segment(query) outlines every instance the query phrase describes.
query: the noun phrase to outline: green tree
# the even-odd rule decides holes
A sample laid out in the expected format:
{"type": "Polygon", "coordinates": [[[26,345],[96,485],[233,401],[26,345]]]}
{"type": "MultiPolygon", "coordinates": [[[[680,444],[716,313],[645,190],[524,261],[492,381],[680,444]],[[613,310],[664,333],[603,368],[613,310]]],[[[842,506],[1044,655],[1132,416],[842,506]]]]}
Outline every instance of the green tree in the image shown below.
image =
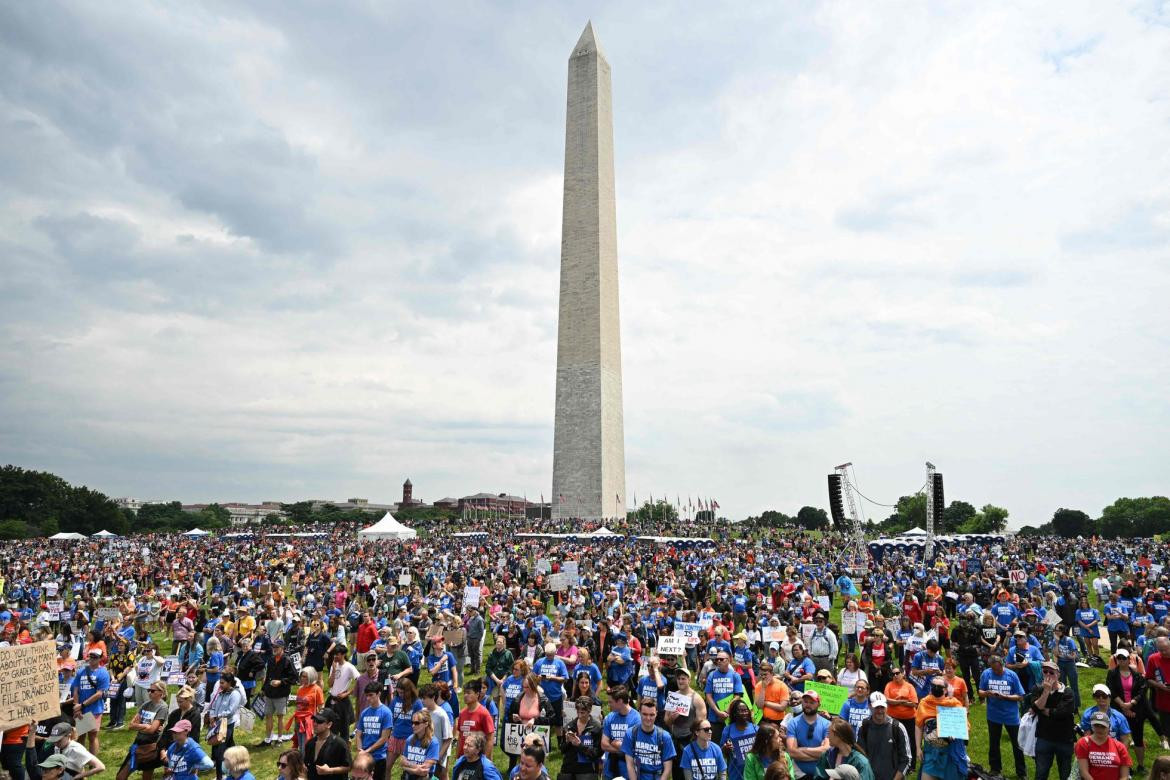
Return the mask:
{"type": "Polygon", "coordinates": [[[1054,534],[1053,525],[1051,522],[1038,527],[1030,526],[1023,526],[1019,531],[1017,535],[1023,537],[1050,536],[1054,534]]]}
{"type": "Polygon", "coordinates": [[[962,533],[985,534],[1000,532],[1005,528],[1009,514],[1008,510],[987,503],[979,512],[960,529],[962,533]]]}
{"type": "Polygon", "coordinates": [[[669,523],[674,523],[678,521],[677,509],[671,504],[663,500],[653,503],[645,501],[642,506],[627,513],[627,518],[631,521],[660,524],[664,522],[669,523]]]}
{"type": "Polygon", "coordinates": [[[103,494],[83,486],[72,489],[68,502],[60,515],[59,526],[62,531],[90,535],[104,529],[120,535],[126,532],[124,515],[115,503],[103,494]]]}
{"type": "Polygon", "coordinates": [[[1170,499],[1159,496],[1140,498],[1120,498],[1102,511],[1101,517],[1097,524],[1098,532],[1107,538],[1127,538],[1152,536],[1170,531],[1170,499]]]}
{"type": "Polygon", "coordinates": [[[824,509],[816,508],[809,506],[804,506],[798,512],[795,519],[797,525],[808,530],[817,530],[826,529],[830,526],[830,521],[827,513],[824,509]]]}
{"type": "Polygon", "coordinates": [[[231,525],[230,512],[226,509],[217,503],[213,503],[203,508],[200,512],[195,515],[197,521],[195,525],[206,530],[213,530],[226,528],[231,525]]]}
{"type": "Polygon", "coordinates": [[[181,502],[176,501],[165,503],[146,504],[138,510],[135,525],[135,529],[148,533],[181,530],[189,530],[195,526],[197,519],[195,515],[184,512],[181,502]]]}
{"type": "Polygon", "coordinates": [[[311,523],[313,514],[312,503],[308,501],[301,501],[293,503],[281,503],[281,509],[287,514],[290,525],[301,525],[311,523]]]}
{"type": "Polygon", "coordinates": [[[27,524],[22,521],[14,519],[0,520],[0,539],[8,540],[25,538],[28,534],[29,530],[27,524]]]}
{"type": "Polygon", "coordinates": [[[939,529],[941,533],[955,533],[976,515],[977,511],[973,505],[964,501],[952,501],[944,510],[941,524],[939,529]]]}
{"type": "Polygon", "coordinates": [[[1063,508],[1059,508],[1054,513],[1051,524],[1054,534],[1066,538],[1089,535],[1092,529],[1093,521],[1091,517],[1083,511],[1063,508]]]}

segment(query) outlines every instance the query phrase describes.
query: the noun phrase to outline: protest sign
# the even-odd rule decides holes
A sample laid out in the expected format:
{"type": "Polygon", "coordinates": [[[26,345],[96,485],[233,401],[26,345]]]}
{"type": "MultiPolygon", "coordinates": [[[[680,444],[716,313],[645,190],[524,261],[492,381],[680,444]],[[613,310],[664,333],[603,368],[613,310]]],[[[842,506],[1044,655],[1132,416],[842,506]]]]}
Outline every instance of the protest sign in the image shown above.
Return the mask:
{"type": "Polygon", "coordinates": [[[688,695],[684,695],[676,691],[672,691],[667,694],[665,709],[666,712],[674,712],[681,716],[687,716],[690,712],[692,701],[692,697],[688,695]]]}
{"type": "Polygon", "coordinates": [[[805,622],[801,624],[801,632],[802,640],[806,648],[812,635],[815,630],[815,625],[810,622],[805,622]]]}
{"type": "Polygon", "coordinates": [[[568,560],[563,563],[562,572],[567,575],[571,586],[576,586],[580,584],[579,565],[578,561],[572,560],[568,560]]]}
{"type": "Polygon", "coordinates": [[[834,716],[838,715],[845,702],[849,697],[849,690],[843,686],[809,681],[805,683],[805,690],[810,691],[815,691],[821,696],[820,710],[834,716]]]}
{"type": "Polygon", "coordinates": [[[663,636],[658,639],[657,652],[660,655],[685,655],[686,649],[686,641],[685,637],[679,636],[663,636]]]}
{"type": "Polygon", "coordinates": [[[841,633],[845,635],[857,633],[857,615],[860,613],[845,611],[841,613],[841,633]]]}
{"type": "Polygon", "coordinates": [[[302,669],[302,658],[300,652],[290,654],[289,656],[294,666],[294,668],[297,672],[299,674],[302,669]]]}
{"type": "Polygon", "coordinates": [[[700,616],[698,622],[701,628],[710,631],[713,625],[713,618],[709,615],[703,615],[705,616],[700,616]]]}
{"type": "Polygon", "coordinates": [[[45,594],[47,598],[54,598],[57,596],[59,587],[58,583],[54,582],[46,582],[44,585],[45,594]]]}
{"type": "Polygon", "coordinates": [[[959,706],[939,706],[937,710],[937,717],[938,737],[943,738],[952,738],[964,740],[969,740],[969,732],[967,718],[967,708],[959,706]]]}
{"type": "Polygon", "coordinates": [[[528,726],[524,724],[511,723],[504,726],[504,737],[503,748],[505,753],[512,755],[519,755],[523,739],[527,734],[534,732],[540,734],[544,741],[546,752],[549,748],[550,742],[550,726],[528,726]]]}
{"type": "Polygon", "coordinates": [[[107,621],[120,620],[122,615],[119,609],[115,607],[101,607],[96,609],[94,613],[95,621],[107,621]]]}
{"type": "Polygon", "coordinates": [[[569,586],[569,580],[568,575],[560,571],[559,573],[553,574],[549,577],[549,587],[551,591],[556,592],[566,591],[569,586]]]}
{"type": "Polygon", "coordinates": [[[829,596],[818,596],[816,600],[821,610],[823,610],[827,615],[831,610],[831,601],[829,596]]]}
{"type": "Polygon", "coordinates": [[[46,602],[46,609],[52,621],[59,621],[61,613],[64,611],[64,600],[51,600],[46,602]]]}
{"type": "Polygon", "coordinates": [[[480,602],[481,590],[478,586],[470,585],[465,587],[464,591],[463,604],[464,608],[478,608],[480,602]]]}
{"type": "Polygon", "coordinates": [[[550,573],[552,568],[550,560],[546,558],[541,558],[536,561],[536,571],[539,573],[550,573]]]}
{"type": "Polygon", "coordinates": [[[1049,609],[1046,614],[1044,619],[1044,623],[1053,627],[1061,623],[1061,618],[1055,609],[1049,609]]]}
{"type": "Polygon", "coordinates": [[[699,623],[676,622],[674,622],[673,631],[674,635],[683,637],[687,646],[695,646],[699,644],[699,634],[702,629],[699,623]]]}
{"type": "Polygon", "coordinates": [[[0,648],[0,731],[56,716],[60,714],[60,706],[55,644],[49,641],[0,648]]]}
{"type": "Polygon", "coordinates": [[[178,656],[167,656],[163,658],[163,668],[161,678],[169,685],[184,685],[186,682],[186,677],[178,656]]]}
{"type": "Polygon", "coordinates": [[[770,633],[770,637],[769,641],[774,642],[781,643],[786,640],[787,636],[786,628],[782,626],[769,628],[770,633]]]}
{"type": "Polygon", "coordinates": [[[1014,585],[1026,583],[1027,576],[1025,570],[1011,570],[1009,573],[1009,582],[1014,585]]]}
{"type": "Polygon", "coordinates": [[[411,575],[408,573],[400,573],[398,580],[398,586],[410,586],[411,582],[411,575]]]}

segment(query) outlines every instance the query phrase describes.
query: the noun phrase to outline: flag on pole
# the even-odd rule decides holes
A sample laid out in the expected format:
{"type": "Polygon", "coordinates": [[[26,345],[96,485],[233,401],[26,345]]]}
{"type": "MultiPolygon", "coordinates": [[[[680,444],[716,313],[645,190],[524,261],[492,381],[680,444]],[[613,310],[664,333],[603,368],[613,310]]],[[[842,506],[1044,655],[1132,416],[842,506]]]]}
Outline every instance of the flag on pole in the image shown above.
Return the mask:
{"type": "Polygon", "coordinates": [[[719,503],[713,499],[712,499],[711,503],[713,509],[719,509],[720,507],[719,503]]]}

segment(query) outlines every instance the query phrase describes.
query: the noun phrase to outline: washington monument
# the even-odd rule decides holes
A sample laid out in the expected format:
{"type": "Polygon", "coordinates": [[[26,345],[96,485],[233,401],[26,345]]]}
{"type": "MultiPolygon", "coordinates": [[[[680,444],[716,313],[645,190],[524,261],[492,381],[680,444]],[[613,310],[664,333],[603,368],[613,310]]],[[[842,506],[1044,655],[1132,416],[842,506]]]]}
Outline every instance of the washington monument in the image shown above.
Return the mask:
{"type": "Polygon", "coordinates": [[[625,480],[623,416],[610,67],[589,22],[569,57],[568,70],[567,113],[564,182],[552,502],[552,517],[606,518],[625,517],[625,480]]]}

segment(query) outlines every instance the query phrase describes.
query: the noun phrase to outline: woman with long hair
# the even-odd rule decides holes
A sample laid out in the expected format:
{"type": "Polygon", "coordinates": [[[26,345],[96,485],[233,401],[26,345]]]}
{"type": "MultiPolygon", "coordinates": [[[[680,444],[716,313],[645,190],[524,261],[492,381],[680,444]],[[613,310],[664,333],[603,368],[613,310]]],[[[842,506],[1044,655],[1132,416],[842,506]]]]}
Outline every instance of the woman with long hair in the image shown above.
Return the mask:
{"type": "Polygon", "coordinates": [[[434,736],[432,720],[430,714],[425,712],[414,712],[411,720],[412,734],[406,741],[402,760],[404,777],[430,778],[440,758],[439,740],[434,736]]]}
{"type": "Polygon", "coordinates": [[[764,723],[756,733],[754,742],[744,761],[743,776],[744,780],[763,780],[766,769],[774,761],[782,759],[786,761],[790,760],[784,750],[784,741],[780,735],[780,731],[775,725],[764,723]]]}
{"type": "Polygon", "coordinates": [[[387,775],[391,772],[398,757],[403,754],[407,738],[412,734],[412,719],[416,713],[424,710],[423,704],[420,700],[417,689],[409,677],[405,677],[397,683],[389,707],[394,718],[390,738],[387,744],[387,775]]]}
{"type": "Polygon", "coordinates": [[[858,680],[863,680],[868,682],[868,677],[865,671],[861,669],[857,656],[851,652],[847,652],[844,657],[844,664],[837,674],[837,684],[851,689],[858,680]]]}

